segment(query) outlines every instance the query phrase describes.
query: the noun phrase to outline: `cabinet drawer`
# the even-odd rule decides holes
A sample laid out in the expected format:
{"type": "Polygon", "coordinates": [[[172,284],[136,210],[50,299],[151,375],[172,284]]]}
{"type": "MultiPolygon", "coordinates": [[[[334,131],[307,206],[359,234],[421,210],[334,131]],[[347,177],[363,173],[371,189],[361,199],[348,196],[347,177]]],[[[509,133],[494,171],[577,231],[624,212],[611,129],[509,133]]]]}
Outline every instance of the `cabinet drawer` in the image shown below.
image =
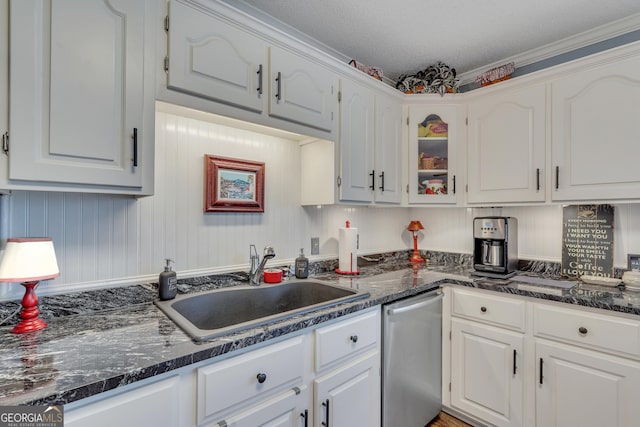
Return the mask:
{"type": "Polygon", "coordinates": [[[460,289],[453,289],[453,303],[452,312],[454,315],[461,316],[497,325],[524,331],[525,325],[525,300],[520,300],[500,297],[493,294],[489,295],[477,292],[460,289]]]}
{"type": "Polygon", "coordinates": [[[617,352],[636,357],[640,357],[640,322],[629,319],[615,317],[597,313],[538,304],[534,304],[534,332],[536,336],[592,347],[611,352],[617,352]]]}
{"type": "Polygon", "coordinates": [[[317,372],[338,361],[343,361],[367,349],[374,347],[379,340],[380,332],[380,322],[379,309],[332,325],[317,329],[315,332],[316,340],[316,351],[315,366],[317,372]]]}
{"type": "Polygon", "coordinates": [[[268,346],[221,362],[197,369],[197,402],[198,424],[210,417],[223,417],[231,411],[252,403],[259,398],[265,398],[276,392],[295,386],[299,386],[303,382],[305,354],[304,335],[286,341],[268,346]]]}

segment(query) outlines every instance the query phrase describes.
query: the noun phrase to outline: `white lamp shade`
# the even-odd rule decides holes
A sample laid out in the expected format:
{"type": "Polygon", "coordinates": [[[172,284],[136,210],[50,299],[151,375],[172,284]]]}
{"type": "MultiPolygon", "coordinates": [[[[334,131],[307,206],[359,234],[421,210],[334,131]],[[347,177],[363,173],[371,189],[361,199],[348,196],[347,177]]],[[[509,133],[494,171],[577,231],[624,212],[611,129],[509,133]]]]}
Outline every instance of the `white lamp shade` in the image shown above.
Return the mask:
{"type": "Polygon", "coordinates": [[[52,240],[51,238],[9,238],[7,242],[0,264],[0,282],[29,282],[50,279],[59,276],[59,270],[52,240]]]}

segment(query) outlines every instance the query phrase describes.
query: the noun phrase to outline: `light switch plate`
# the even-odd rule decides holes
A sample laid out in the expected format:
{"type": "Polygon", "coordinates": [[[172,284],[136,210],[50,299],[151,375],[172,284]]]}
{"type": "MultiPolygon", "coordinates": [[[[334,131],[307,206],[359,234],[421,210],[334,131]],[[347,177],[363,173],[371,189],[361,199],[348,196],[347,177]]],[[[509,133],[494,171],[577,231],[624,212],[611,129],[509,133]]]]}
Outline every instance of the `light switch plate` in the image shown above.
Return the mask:
{"type": "Polygon", "coordinates": [[[312,237],[311,240],[311,255],[319,255],[319,237],[312,237]]]}

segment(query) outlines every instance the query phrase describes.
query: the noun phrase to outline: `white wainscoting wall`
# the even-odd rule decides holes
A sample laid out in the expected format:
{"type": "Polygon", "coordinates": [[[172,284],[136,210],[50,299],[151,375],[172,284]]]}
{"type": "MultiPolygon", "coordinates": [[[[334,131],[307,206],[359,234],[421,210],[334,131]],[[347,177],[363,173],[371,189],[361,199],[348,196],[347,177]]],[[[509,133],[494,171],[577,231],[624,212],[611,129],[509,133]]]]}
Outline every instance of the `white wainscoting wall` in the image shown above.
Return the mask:
{"type": "MultiPolygon", "coordinates": [[[[210,115],[159,103],[156,115],[156,195],[138,199],[119,196],[93,194],[15,191],[8,198],[2,220],[8,229],[6,237],[47,236],[53,237],[61,272],[61,277],[44,283],[38,290],[39,295],[92,288],[155,281],[167,258],[173,258],[179,278],[248,268],[250,244],[255,244],[260,252],[267,243],[275,248],[277,264],[290,264],[302,248],[309,254],[311,237],[320,237],[320,255],[311,259],[335,258],[338,252],[338,230],[348,219],[359,232],[360,254],[367,254],[412,248],[411,234],[405,230],[410,220],[420,220],[425,227],[419,238],[420,249],[472,253],[472,219],[477,216],[492,215],[516,216],[519,222],[519,254],[520,258],[559,261],[561,256],[562,210],[560,205],[498,208],[412,208],[352,206],[300,207],[300,162],[299,137],[280,132],[259,132],[233,127],[210,115]],[[203,213],[204,157],[205,153],[266,162],[265,213],[203,213]]],[[[625,267],[627,253],[640,253],[640,204],[616,205],[615,265],[625,267]]],[[[21,298],[23,291],[21,286],[1,286],[0,300],[21,298]]]]}

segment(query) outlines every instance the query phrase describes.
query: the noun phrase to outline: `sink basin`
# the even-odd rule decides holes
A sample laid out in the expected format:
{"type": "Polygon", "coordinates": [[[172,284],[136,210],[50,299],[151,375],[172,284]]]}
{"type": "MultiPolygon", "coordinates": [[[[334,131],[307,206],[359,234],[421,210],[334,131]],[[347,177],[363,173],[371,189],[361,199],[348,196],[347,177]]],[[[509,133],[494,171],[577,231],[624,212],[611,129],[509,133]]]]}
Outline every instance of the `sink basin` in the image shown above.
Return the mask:
{"type": "Polygon", "coordinates": [[[220,289],[194,294],[179,295],[174,300],[154,302],[171,319],[196,341],[202,341],[272,322],[286,319],[293,316],[366,297],[370,294],[339,286],[312,280],[290,281],[275,285],[264,285],[259,287],[241,286],[220,289]]]}

